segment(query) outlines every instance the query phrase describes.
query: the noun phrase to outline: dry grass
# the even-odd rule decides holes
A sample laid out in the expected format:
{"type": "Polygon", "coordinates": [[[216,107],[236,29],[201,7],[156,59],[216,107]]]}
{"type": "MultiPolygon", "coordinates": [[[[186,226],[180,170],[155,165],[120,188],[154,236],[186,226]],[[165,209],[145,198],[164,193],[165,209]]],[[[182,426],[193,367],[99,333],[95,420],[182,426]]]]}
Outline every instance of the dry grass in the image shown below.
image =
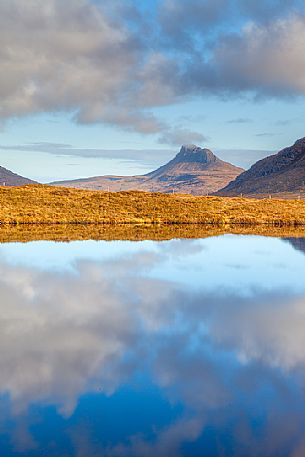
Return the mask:
{"type": "Polygon", "coordinates": [[[113,225],[105,224],[78,224],[28,225],[19,224],[17,225],[4,225],[0,226],[0,242],[25,242],[41,240],[67,242],[77,240],[128,240],[132,241],[151,240],[160,241],[173,239],[204,238],[223,235],[228,233],[246,235],[257,235],[273,237],[305,237],[305,228],[299,227],[272,227],[264,225],[231,225],[217,226],[202,224],[161,224],[143,224],[139,225],[135,224],[117,224],[113,225]]]}
{"type": "Polygon", "coordinates": [[[132,191],[113,193],[63,188],[38,185],[32,185],[16,188],[0,188],[0,224],[7,224],[174,224],[214,224],[221,226],[236,224],[250,225],[287,226],[305,226],[305,200],[283,200],[267,199],[257,200],[242,198],[206,197],[197,197],[189,195],[172,195],[157,193],[149,193],[132,191]]]}

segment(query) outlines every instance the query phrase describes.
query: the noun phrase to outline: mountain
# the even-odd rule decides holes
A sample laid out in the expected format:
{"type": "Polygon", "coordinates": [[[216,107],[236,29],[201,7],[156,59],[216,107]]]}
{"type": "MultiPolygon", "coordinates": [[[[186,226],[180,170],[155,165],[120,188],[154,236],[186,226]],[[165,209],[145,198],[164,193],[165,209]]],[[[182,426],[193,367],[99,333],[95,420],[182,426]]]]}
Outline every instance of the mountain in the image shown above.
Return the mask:
{"type": "Polygon", "coordinates": [[[305,192],[305,137],[296,141],[293,146],[285,148],[276,154],[268,157],[257,162],[247,171],[241,174],[232,182],[218,192],[217,195],[228,196],[236,196],[242,194],[246,196],[261,196],[271,194],[278,194],[283,196],[288,195],[298,195],[305,192]]]}
{"type": "Polygon", "coordinates": [[[168,193],[173,192],[186,193],[196,195],[202,195],[215,192],[226,185],[244,170],[219,159],[209,149],[203,149],[194,145],[184,145],[174,159],[173,159],[165,165],[145,175],[129,176],[100,176],[69,181],[61,181],[50,183],[53,185],[78,188],[116,191],[125,190],[136,190],[168,193]]]}
{"type": "Polygon", "coordinates": [[[23,177],[17,174],[16,174],[5,168],[0,166],[0,185],[3,186],[20,186],[28,184],[32,184],[36,183],[36,182],[29,179],[23,177]]]}

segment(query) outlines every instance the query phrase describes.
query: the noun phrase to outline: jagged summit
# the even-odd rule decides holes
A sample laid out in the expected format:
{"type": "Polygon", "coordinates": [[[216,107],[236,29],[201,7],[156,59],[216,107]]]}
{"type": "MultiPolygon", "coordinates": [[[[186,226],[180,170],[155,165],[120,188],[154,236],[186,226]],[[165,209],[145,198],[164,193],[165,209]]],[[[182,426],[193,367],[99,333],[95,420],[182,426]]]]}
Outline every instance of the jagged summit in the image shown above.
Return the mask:
{"type": "Polygon", "coordinates": [[[285,148],[277,153],[257,162],[247,171],[238,176],[236,179],[223,189],[219,191],[219,195],[225,195],[232,196],[241,194],[248,195],[283,194],[288,193],[292,194],[305,192],[305,138],[300,138],[292,146],[285,148]]]}
{"type": "Polygon", "coordinates": [[[173,160],[175,160],[178,162],[195,162],[202,163],[206,164],[215,162],[219,159],[210,150],[205,148],[203,149],[195,145],[192,144],[188,145],[183,145],[180,150],[180,151],[173,160]]]}
{"type": "Polygon", "coordinates": [[[146,175],[151,178],[158,178],[164,181],[166,179],[173,179],[177,180],[179,175],[190,179],[204,172],[215,170],[220,167],[220,168],[226,164],[230,167],[234,166],[218,159],[209,149],[203,149],[195,145],[183,145],[177,155],[170,161],[156,170],[146,175]]]}
{"type": "Polygon", "coordinates": [[[305,137],[303,137],[297,140],[296,141],[294,144],[294,146],[301,146],[305,147],[305,137]]]}
{"type": "Polygon", "coordinates": [[[194,144],[184,144],[181,146],[180,153],[182,149],[183,150],[187,150],[192,151],[200,150],[201,148],[194,144]]]}
{"type": "Polygon", "coordinates": [[[145,175],[127,177],[117,176],[103,176],[77,180],[52,183],[52,184],[70,187],[116,191],[125,190],[140,190],[154,192],[163,192],[167,193],[172,192],[188,193],[196,195],[203,195],[214,192],[223,187],[243,171],[242,169],[219,159],[208,149],[203,149],[195,145],[183,145],[178,153],[171,161],[157,169],[145,175]]]}

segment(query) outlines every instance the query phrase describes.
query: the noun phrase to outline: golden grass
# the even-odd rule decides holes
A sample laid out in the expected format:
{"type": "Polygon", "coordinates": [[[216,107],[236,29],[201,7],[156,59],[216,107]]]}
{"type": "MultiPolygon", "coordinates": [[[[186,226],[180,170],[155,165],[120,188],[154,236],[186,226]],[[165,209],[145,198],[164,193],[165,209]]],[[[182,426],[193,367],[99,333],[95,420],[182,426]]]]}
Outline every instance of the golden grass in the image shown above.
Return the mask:
{"type": "Polygon", "coordinates": [[[11,188],[0,187],[0,224],[7,224],[152,224],[212,224],[220,226],[241,224],[245,225],[294,226],[305,226],[305,200],[282,200],[268,199],[258,200],[242,198],[210,197],[197,197],[190,195],[166,194],[131,191],[113,193],[37,185],[11,188]]]}
{"type": "Polygon", "coordinates": [[[8,224],[0,226],[0,243],[9,242],[25,242],[41,240],[67,242],[77,240],[128,240],[132,241],[151,240],[160,241],[173,239],[204,238],[223,235],[229,233],[243,235],[257,235],[273,237],[305,237],[305,228],[299,227],[281,227],[261,225],[226,225],[218,226],[207,224],[144,224],[139,225],[135,224],[117,224],[113,225],[107,224],[52,224],[34,225],[28,224],[9,225],[8,224]]]}

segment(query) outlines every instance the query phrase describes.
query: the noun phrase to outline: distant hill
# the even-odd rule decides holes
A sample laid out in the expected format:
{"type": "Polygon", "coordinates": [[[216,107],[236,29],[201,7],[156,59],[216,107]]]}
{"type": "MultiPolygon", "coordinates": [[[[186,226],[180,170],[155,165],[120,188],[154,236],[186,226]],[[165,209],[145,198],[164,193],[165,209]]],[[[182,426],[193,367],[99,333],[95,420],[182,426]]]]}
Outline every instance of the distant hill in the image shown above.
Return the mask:
{"type": "Polygon", "coordinates": [[[36,182],[29,179],[16,174],[9,170],[5,168],[0,166],[0,186],[20,186],[28,184],[32,184],[36,183],[36,182]]]}
{"type": "Polygon", "coordinates": [[[274,155],[268,157],[257,162],[247,171],[241,174],[233,181],[217,193],[217,195],[226,196],[237,196],[241,194],[248,196],[256,196],[272,194],[289,195],[305,194],[305,137],[296,141],[294,145],[286,148],[274,155]]]}
{"type": "Polygon", "coordinates": [[[156,170],[145,175],[129,176],[100,176],[69,181],[60,181],[51,183],[51,185],[96,190],[108,190],[112,191],[135,190],[169,193],[173,192],[186,193],[196,195],[203,195],[215,192],[225,186],[244,170],[221,160],[213,154],[210,150],[201,148],[194,145],[184,145],[174,159],[156,170]]]}

